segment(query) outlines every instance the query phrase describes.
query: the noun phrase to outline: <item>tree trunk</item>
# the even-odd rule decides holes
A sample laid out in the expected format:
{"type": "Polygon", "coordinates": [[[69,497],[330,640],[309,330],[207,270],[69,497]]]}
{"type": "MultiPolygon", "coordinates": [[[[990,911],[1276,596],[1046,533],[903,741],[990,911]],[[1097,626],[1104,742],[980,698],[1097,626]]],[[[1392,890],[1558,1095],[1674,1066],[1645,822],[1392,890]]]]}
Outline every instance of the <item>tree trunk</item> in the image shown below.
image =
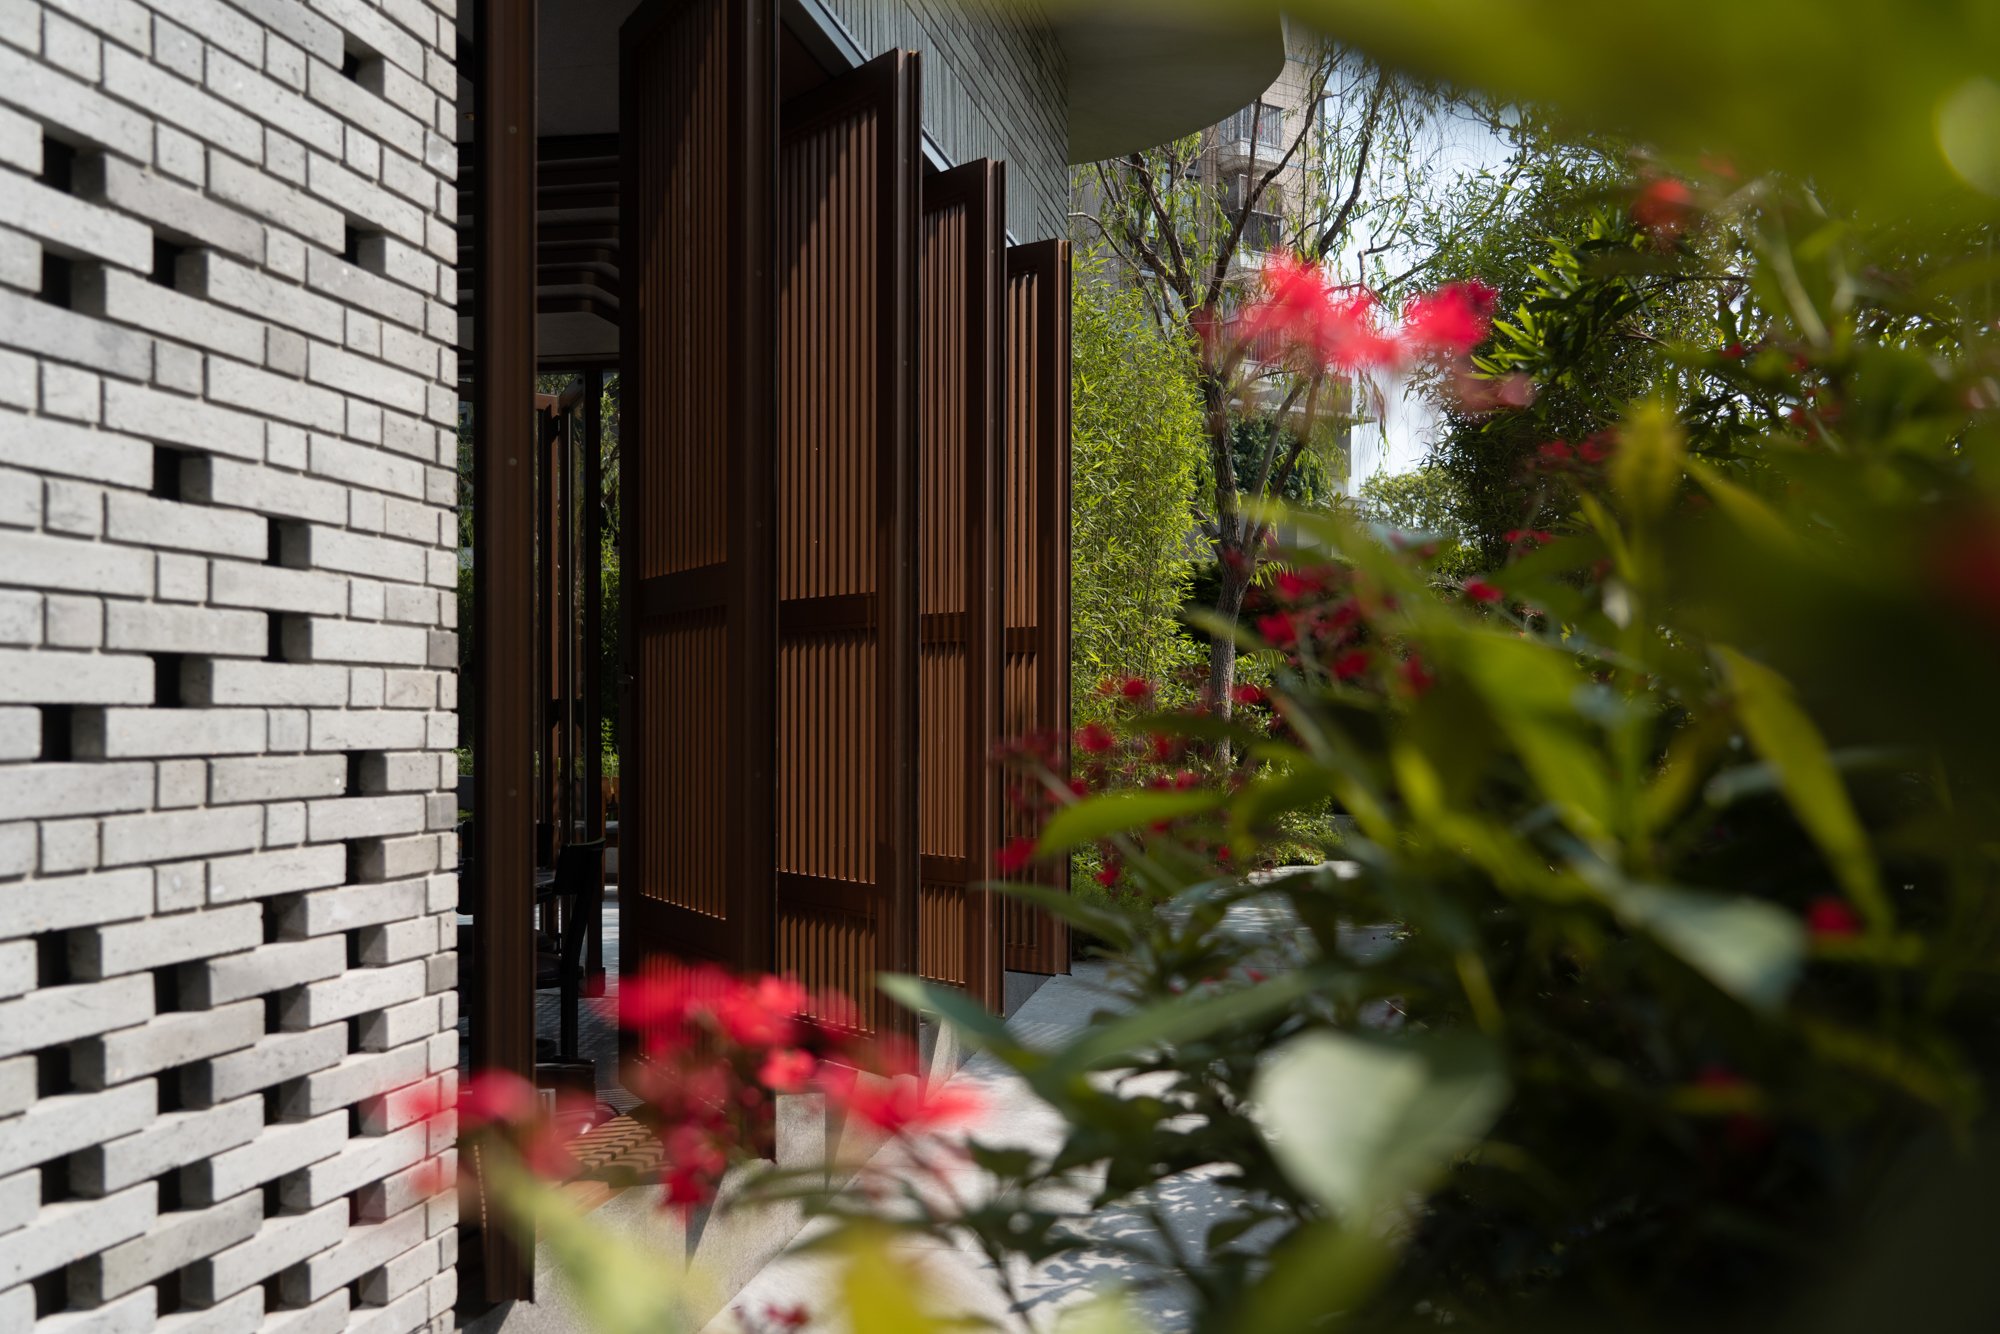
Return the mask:
{"type": "MultiPolygon", "coordinates": [[[[1211,639],[1209,689],[1217,717],[1227,720],[1232,714],[1236,644],[1226,636],[1218,634],[1211,639]]],[[[1217,612],[1232,626],[1238,621],[1250,581],[1247,560],[1239,570],[1237,562],[1225,560],[1220,563],[1221,576],[1217,612]]],[[[1216,759],[1225,766],[1231,759],[1231,744],[1226,739],[1217,741],[1216,759]]]]}

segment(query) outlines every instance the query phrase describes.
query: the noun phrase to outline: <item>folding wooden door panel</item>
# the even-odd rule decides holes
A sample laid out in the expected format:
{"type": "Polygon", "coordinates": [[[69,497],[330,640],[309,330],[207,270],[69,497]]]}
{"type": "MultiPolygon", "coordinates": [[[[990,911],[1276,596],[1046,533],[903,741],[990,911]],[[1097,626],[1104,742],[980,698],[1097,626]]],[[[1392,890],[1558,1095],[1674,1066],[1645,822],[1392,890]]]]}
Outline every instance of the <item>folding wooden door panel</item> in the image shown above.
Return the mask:
{"type": "Polygon", "coordinates": [[[1005,286],[1003,167],[981,159],[925,181],[918,329],[920,404],[920,564],[921,640],[919,694],[920,878],[917,969],[925,977],[963,988],[993,1008],[1001,1004],[999,934],[991,892],[973,887],[990,877],[999,828],[1000,792],[990,757],[998,740],[1001,616],[998,556],[1003,515],[1000,422],[1004,394],[1005,286]]]}
{"type": "MultiPolygon", "coordinates": [[[[1009,738],[1048,734],[1066,754],[1069,725],[1069,391],[1070,254],[1067,241],[1048,241],[1010,248],[1007,261],[1006,442],[1006,524],[1003,555],[1005,615],[1003,728],[1009,738]]],[[[1048,974],[1069,972],[1067,927],[1043,912],[1009,898],[1001,911],[1007,969],[1048,974]]],[[[1023,877],[1067,891],[1070,863],[1064,858],[1052,865],[1038,865],[1023,877]]],[[[1034,833],[1026,816],[1009,808],[1006,836],[1034,833]]]]}
{"type": "Polygon", "coordinates": [[[775,276],[771,264],[777,168],[777,0],[649,0],[622,30],[622,548],[628,685],[622,742],[621,894],[624,972],[673,956],[751,968],[770,965],[774,643],[775,276]]]}
{"type": "Polygon", "coordinates": [[[879,971],[909,971],[914,964],[917,885],[916,717],[917,681],[915,370],[913,340],[918,224],[917,68],[915,55],[895,51],[785,104],[779,157],[778,589],[775,963],[814,992],[837,991],[852,1003],[817,1017],[867,1030],[909,1028],[909,1017],[879,999],[873,980],[879,971]]]}

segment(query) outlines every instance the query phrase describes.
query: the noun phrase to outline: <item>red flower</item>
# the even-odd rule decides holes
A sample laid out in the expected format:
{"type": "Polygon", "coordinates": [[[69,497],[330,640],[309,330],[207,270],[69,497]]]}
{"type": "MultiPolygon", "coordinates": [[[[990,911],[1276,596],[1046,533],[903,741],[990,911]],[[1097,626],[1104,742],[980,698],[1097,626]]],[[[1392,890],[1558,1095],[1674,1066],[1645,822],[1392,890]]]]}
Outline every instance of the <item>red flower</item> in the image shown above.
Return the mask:
{"type": "Polygon", "coordinates": [[[1463,582],[1462,590],[1468,598],[1475,602],[1483,604],[1499,603],[1504,597],[1502,590],[1493,584],[1481,578],[1472,578],[1463,582]]]}
{"type": "Polygon", "coordinates": [[[1463,355],[1487,336],[1498,295],[1495,289],[1477,280],[1447,285],[1430,294],[1414,298],[1405,306],[1402,335],[1406,344],[1420,354],[1463,355]]]}
{"type": "Polygon", "coordinates": [[[725,992],[717,1001],[714,1008],[716,1022],[726,1036],[738,1045],[750,1047],[768,1047],[789,1044],[794,1036],[795,1018],[806,1006],[807,998],[803,989],[791,980],[765,975],[754,982],[741,983],[725,992]]]}
{"type": "Polygon", "coordinates": [[[1257,622],[1258,633],[1273,646],[1280,649],[1290,648],[1296,644],[1298,637],[1296,625],[1290,614],[1280,612],[1260,617],[1257,622]]]}
{"type": "Polygon", "coordinates": [[[1273,585],[1279,597],[1284,600],[1294,602],[1304,601],[1318,595],[1321,590],[1318,580],[1304,573],[1290,570],[1280,570],[1274,576],[1273,585]]]}
{"type": "Polygon", "coordinates": [[[1115,861],[1107,860],[1092,878],[1100,885],[1107,888],[1117,885],[1121,875],[1121,869],[1115,861]]]}
{"type": "Polygon", "coordinates": [[[995,866],[1003,874],[1013,874],[1025,869],[1033,859],[1036,845],[1033,838],[1023,835],[1015,837],[995,853],[995,866]]]}
{"type": "Polygon", "coordinates": [[[1829,895],[1814,899],[1808,906],[1806,913],[1806,925],[1811,936],[1826,939],[1854,937],[1862,931],[1862,922],[1857,912],[1845,899],[1829,895]]]}
{"type": "Polygon", "coordinates": [[[1565,442],[1558,440],[1541,445],[1537,451],[1538,458],[1545,464],[1562,464],[1570,462],[1575,454],[1572,448],[1565,442]]]}
{"type": "Polygon", "coordinates": [[[537,1108],[537,1095],[529,1081],[509,1071],[490,1070],[476,1073],[465,1082],[459,1093],[458,1110],[462,1127],[469,1131],[491,1124],[518,1125],[533,1119],[537,1108]]]}
{"type": "Polygon", "coordinates": [[[1692,190],[1683,182],[1674,178],[1659,178],[1648,183],[1639,193],[1632,206],[1631,212],[1634,221],[1661,240],[1670,240],[1678,236],[1695,214],[1692,190]]]}
{"type": "Polygon", "coordinates": [[[1152,684],[1146,680],[1138,677],[1127,677],[1119,684],[1119,693],[1128,700],[1139,700],[1148,697],[1152,692],[1152,684]]]}
{"type": "Polygon", "coordinates": [[[1401,352],[1396,341],[1376,328],[1376,303],[1371,293],[1336,293],[1318,264],[1286,252],[1272,256],[1263,269],[1263,291],[1245,307],[1237,323],[1240,337],[1260,358],[1273,359],[1288,355],[1312,372],[1331,367],[1356,371],[1393,365],[1401,352]]]}
{"type": "Polygon", "coordinates": [[[1349,681],[1364,675],[1369,665],[1369,655],[1365,650],[1355,649],[1340,655],[1333,660],[1331,669],[1336,679],[1342,681],[1349,681]]]}
{"type": "Polygon", "coordinates": [[[1746,355],[1746,349],[1740,341],[1733,341],[1721,350],[1721,356],[1727,359],[1743,359],[1746,355]]]}
{"type": "Polygon", "coordinates": [[[1533,530],[1511,529],[1504,534],[1504,539],[1511,545],[1542,545],[1554,540],[1554,534],[1546,530],[1533,530]]]}
{"type": "Polygon", "coordinates": [[[1079,729],[1075,736],[1075,745],[1086,754],[1102,754],[1111,750],[1116,745],[1116,737],[1099,722],[1092,722],[1079,729]]]}
{"type": "Polygon", "coordinates": [[[1597,434],[1586,439],[1577,446],[1578,457],[1588,463],[1600,463],[1609,457],[1613,450],[1612,442],[1605,435],[1597,434]]]}
{"type": "Polygon", "coordinates": [[[1252,706],[1261,705],[1266,702],[1265,691],[1253,684],[1246,683],[1232,686],[1231,697],[1238,705],[1252,706]]]}
{"type": "Polygon", "coordinates": [[[802,1303],[785,1308],[773,1304],[765,1306],[764,1319],[776,1329],[788,1331],[802,1330],[809,1323],[811,1318],[808,1310],[802,1303]]]}
{"type": "Polygon", "coordinates": [[[973,1118],[983,1109],[983,1101],[970,1090],[947,1085],[926,1093],[921,1078],[910,1076],[887,1079],[876,1077],[862,1078],[850,1071],[846,1079],[831,1082],[829,1097],[851,1117],[891,1135],[937,1131],[973,1118]]]}
{"type": "Polygon", "coordinates": [[[792,1093],[803,1089],[816,1071],[817,1063],[812,1054],[793,1048],[777,1048],[770,1051],[761,1064],[758,1077],[760,1082],[775,1092],[792,1093]]]}

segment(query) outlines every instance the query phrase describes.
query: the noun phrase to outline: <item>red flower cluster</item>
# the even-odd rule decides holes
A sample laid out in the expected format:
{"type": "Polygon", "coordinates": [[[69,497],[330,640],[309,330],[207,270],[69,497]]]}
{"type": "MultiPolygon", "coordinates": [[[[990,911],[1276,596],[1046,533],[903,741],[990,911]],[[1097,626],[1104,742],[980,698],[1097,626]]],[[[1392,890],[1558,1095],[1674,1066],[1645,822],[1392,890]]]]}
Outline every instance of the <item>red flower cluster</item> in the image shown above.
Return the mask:
{"type": "Polygon", "coordinates": [[[1653,179],[1642,188],[1632,204],[1631,213],[1634,221],[1653,235],[1657,243],[1670,244],[1691,224],[1696,212],[1693,192],[1685,182],[1671,177],[1653,179]]]}
{"type": "Polygon", "coordinates": [[[1861,933],[1863,926],[1860,916],[1845,898],[1829,895],[1816,898],[1808,905],[1805,918],[1809,935],[1821,939],[1839,939],[1852,937],[1861,933]]]}
{"type": "Polygon", "coordinates": [[[1365,289],[1331,285],[1321,265],[1294,254],[1278,254],[1265,264],[1261,294],[1245,306],[1233,323],[1238,350],[1265,360],[1286,360],[1305,373],[1392,371],[1411,361],[1439,357],[1461,357],[1487,336],[1497,299],[1496,290],[1478,281],[1455,283],[1412,299],[1403,307],[1401,328],[1390,332],[1381,327],[1379,301],[1365,289]]]}

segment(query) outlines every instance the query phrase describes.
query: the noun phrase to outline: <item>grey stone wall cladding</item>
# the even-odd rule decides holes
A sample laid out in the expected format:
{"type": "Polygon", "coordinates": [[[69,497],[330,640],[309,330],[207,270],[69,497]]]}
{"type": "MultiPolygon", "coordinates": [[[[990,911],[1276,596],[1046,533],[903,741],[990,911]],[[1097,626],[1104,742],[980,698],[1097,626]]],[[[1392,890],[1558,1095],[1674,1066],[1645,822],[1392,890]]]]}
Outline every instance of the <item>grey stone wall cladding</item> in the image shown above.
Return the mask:
{"type": "Polygon", "coordinates": [[[452,1126],[417,1119],[424,1101],[455,1082],[455,466],[455,0],[0,0],[0,1331],[380,1332],[449,1328],[455,1291],[455,1200],[418,1191],[452,1153],[452,1126]]]}
{"type": "Polygon", "coordinates": [[[898,47],[922,52],[923,125],[955,163],[989,156],[1007,163],[1008,225],[1018,242],[1068,236],[1067,68],[1063,53],[1040,5],[1031,0],[824,0],[826,7],[870,57],[898,47]]]}

